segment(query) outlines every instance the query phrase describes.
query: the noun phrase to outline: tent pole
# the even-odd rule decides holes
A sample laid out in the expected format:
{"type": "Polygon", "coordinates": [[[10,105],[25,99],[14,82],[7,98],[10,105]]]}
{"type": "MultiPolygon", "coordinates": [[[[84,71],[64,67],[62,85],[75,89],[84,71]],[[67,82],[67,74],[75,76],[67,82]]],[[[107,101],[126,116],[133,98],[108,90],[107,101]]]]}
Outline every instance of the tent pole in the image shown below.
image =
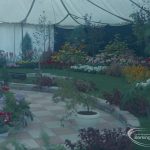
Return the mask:
{"type": "Polygon", "coordinates": [[[15,25],[14,23],[14,60],[15,62],[16,52],[16,32],[15,34],[16,30],[15,25]]]}
{"type": "MultiPolygon", "coordinates": [[[[23,29],[24,25],[22,21],[21,26],[21,32],[22,36],[21,49],[21,53],[22,51],[23,46],[23,42],[24,30],[23,29]]],[[[22,56],[23,58],[23,55],[22,56]]]]}
{"type": "Polygon", "coordinates": [[[48,33],[49,41],[48,50],[52,49],[50,47],[50,33],[51,35],[50,28],[50,23],[48,26],[48,33]]]}

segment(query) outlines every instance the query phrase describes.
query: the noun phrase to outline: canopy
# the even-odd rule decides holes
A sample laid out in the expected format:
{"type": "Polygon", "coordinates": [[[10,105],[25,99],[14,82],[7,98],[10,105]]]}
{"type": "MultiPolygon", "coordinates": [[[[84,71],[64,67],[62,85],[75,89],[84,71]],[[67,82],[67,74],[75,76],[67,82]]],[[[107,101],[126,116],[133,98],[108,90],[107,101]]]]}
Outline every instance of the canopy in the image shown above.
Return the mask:
{"type": "Polygon", "coordinates": [[[84,16],[87,15],[91,17],[91,21],[95,22],[93,23],[98,23],[102,25],[108,24],[113,25],[119,25],[126,24],[132,22],[132,18],[130,16],[132,13],[136,11],[135,6],[133,2],[139,3],[138,4],[142,3],[142,0],[0,0],[0,22],[3,23],[20,23],[35,24],[39,24],[39,20],[40,16],[44,15],[46,18],[46,22],[47,24],[56,25],[60,26],[67,27],[75,26],[80,24],[84,24],[84,16]]]}

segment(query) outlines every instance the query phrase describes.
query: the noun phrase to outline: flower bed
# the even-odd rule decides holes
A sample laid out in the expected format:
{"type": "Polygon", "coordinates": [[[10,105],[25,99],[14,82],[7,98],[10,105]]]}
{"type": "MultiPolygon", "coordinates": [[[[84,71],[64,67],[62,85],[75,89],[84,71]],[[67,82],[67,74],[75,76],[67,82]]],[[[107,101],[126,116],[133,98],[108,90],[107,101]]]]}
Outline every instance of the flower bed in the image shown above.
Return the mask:
{"type": "Polygon", "coordinates": [[[97,66],[83,65],[74,65],[76,66],[71,66],[71,69],[76,71],[80,71],[87,72],[95,73],[104,72],[102,71],[106,70],[107,67],[105,66],[97,66]]]}
{"type": "Polygon", "coordinates": [[[20,68],[37,68],[38,66],[38,62],[34,61],[18,61],[20,62],[16,62],[17,67],[20,68]]]}
{"type": "Polygon", "coordinates": [[[99,54],[98,54],[94,57],[88,57],[87,60],[87,64],[92,65],[108,66],[112,65],[110,64],[115,64],[115,63],[123,66],[134,65],[139,65],[150,66],[150,61],[149,61],[150,59],[148,58],[145,59],[145,58],[134,56],[136,55],[130,54],[119,54],[113,53],[103,52],[99,54]]]}

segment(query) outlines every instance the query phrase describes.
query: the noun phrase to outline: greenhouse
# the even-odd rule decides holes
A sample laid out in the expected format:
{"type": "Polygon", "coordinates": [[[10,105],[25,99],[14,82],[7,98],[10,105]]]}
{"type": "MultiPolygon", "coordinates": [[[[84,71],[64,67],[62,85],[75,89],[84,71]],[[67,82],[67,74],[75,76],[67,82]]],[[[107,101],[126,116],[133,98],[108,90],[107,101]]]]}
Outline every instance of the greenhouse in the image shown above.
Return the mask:
{"type": "Polygon", "coordinates": [[[12,0],[0,0],[0,150],[145,150],[150,148],[149,138],[150,124],[150,96],[149,92],[150,88],[150,0],[12,0]]]}

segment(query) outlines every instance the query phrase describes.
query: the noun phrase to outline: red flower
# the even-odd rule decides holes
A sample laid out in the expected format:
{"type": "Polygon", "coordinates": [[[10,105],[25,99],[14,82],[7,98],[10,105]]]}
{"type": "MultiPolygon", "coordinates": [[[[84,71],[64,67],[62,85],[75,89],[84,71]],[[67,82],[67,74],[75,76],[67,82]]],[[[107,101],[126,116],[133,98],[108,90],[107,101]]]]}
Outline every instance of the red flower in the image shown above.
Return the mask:
{"type": "Polygon", "coordinates": [[[0,116],[3,120],[5,124],[7,124],[11,122],[12,118],[12,113],[8,112],[0,112],[0,116]]]}
{"type": "Polygon", "coordinates": [[[3,86],[2,87],[2,91],[4,92],[8,92],[9,91],[9,87],[5,85],[3,86]]]}

